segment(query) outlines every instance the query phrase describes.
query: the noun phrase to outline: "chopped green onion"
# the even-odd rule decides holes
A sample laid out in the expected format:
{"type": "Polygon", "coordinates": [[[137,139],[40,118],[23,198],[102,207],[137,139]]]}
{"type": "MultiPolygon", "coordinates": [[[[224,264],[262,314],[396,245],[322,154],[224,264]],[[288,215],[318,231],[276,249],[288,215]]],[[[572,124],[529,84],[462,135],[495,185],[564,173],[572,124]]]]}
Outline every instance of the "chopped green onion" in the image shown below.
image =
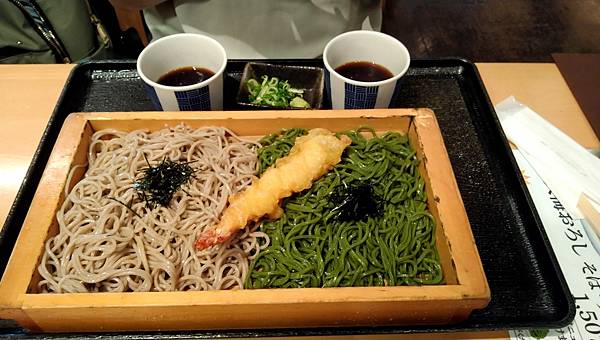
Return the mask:
{"type": "Polygon", "coordinates": [[[302,97],[304,90],[300,89],[292,88],[289,84],[287,80],[280,80],[274,76],[270,78],[265,75],[261,77],[261,83],[254,79],[251,79],[246,82],[246,86],[248,90],[250,103],[260,105],[265,105],[277,107],[311,108],[309,104],[302,97]]]}

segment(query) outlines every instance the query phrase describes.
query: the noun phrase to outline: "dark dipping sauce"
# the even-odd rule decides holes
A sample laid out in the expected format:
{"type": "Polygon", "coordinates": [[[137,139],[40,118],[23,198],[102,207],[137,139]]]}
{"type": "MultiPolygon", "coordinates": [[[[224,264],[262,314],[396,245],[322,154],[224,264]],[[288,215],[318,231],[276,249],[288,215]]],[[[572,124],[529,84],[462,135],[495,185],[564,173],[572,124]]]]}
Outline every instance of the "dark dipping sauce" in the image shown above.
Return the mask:
{"type": "Polygon", "coordinates": [[[180,68],[170,71],[159,78],[157,82],[162,85],[169,86],[186,86],[196,84],[208,79],[214,75],[215,73],[208,69],[199,67],[190,66],[180,68]]]}
{"type": "Polygon", "coordinates": [[[381,65],[372,62],[362,61],[356,61],[347,63],[335,68],[335,71],[344,77],[347,78],[358,81],[369,82],[375,82],[385,80],[393,77],[393,74],[388,69],[381,65]]]}

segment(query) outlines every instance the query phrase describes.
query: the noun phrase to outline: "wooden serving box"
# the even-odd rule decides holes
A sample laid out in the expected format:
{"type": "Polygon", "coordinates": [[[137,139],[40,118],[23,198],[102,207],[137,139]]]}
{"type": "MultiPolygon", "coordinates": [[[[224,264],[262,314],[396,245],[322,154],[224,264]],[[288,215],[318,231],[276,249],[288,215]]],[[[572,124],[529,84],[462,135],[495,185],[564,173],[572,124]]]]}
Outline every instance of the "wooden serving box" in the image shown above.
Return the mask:
{"type": "Polygon", "coordinates": [[[454,323],[466,319],[473,310],[485,307],[490,299],[490,292],[463,204],[434,113],[426,109],[387,109],[383,110],[295,111],[77,113],[71,114],[66,120],[47,164],[0,285],[0,318],[13,319],[29,330],[46,332],[85,331],[160,330],[271,328],[438,324],[454,323]],[[296,127],[312,128],[319,127],[340,131],[367,125],[379,132],[398,131],[407,134],[421,161],[420,170],[425,181],[429,207],[437,222],[436,235],[445,281],[444,285],[377,287],[270,289],[249,290],[125,293],[39,294],[36,290],[38,280],[37,267],[47,239],[57,233],[55,214],[64,199],[64,187],[71,164],[85,164],[90,137],[97,130],[108,128],[127,131],[138,129],[154,130],[181,123],[194,127],[209,125],[228,127],[240,136],[255,138],[287,128],[296,127]]]}

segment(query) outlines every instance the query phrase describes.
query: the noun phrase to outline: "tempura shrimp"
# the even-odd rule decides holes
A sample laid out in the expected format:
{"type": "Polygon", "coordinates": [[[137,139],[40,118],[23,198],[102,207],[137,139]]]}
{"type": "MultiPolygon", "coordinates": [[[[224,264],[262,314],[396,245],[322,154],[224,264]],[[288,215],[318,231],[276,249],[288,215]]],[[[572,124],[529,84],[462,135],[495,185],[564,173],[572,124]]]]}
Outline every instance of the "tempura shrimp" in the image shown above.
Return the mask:
{"type": "Polygon", "coordinates": [[[282,199],[290,196],[294,193],[310,188],[313,182],[325,174],[340,162],[342,153],[347,146],[351,144],[351,139],[343,134],[339,138],[327,129],[317,128],[309,131],[307,135],[298,137],[288,155],[278,160],[245,190],[229,197],[229,205],[224,211],[220,220],[217,224],[204,229],[198,237],[195,245],[197,249],[204,249],[223,242],[228,239],[250,222],[256,221],[265,216],[271,219],[276,219],[280,217],[283,211],[279,204],[282,199]]]}

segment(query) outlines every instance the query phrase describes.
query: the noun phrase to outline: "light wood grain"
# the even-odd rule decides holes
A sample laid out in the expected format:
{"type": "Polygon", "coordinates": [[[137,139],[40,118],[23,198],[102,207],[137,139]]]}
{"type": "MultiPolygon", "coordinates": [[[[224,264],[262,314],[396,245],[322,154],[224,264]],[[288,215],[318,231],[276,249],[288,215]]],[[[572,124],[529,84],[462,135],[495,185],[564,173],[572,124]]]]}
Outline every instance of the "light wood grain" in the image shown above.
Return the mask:
{"type": "Polygon", "coordinates": [[[2,224],[6,217],[21,183],[24,177],[33,155],[67,77],[73,65],[0,65],[0,98],[2,117],[2,122],[0,126],[0,220],[2,224]]]}
{"type": "Polygon", "coordinates": [[[175,330],[188,329],[265,328],[390,325],[445,324],[463,321],[473,310],[485,307],[490,300],[490,293],[466,214],[433,111],[408,109],[382,109],[378,110],[215,112],[131,112],[72,114],[66,120],[52,152],[0,286],[0,304],[12,310],[21,309],[27,314],[25,320],[17,319],[27,325],[33,320],[35,329],[52,332],[63,331],[175,330]],[[46,238],[56,233],[54,214],[64,199],[63,192],[71,165],[84,163],[93,129],[106,128],[128,131],[142,127],[154,130],[181,122],[193,127],[217,125],[227,127],[240,136],[269,134],[287,127],[325,127],[337,132],[368,124],[377,131],[398,131],[408,135],[424,164],[426,186],[430,186],[428,201],[438,222],[438,246],[446,249],[439,255],[450,257],[442,260],[444,273],[450,280],[449,284],[426,286],[279,289],[196,292],[50,294],[35,294],[36,271],[46,238]]]}
{"type": "Polygon", "coordinates": [[[481,63],[477,66],[491,100],[494,105],[509,96],[513,95],[524,104],[528,106],[583,146],[595,149],[600,148],[600,142],[580,108],[555,64],[509,63],[481,63]]]}

